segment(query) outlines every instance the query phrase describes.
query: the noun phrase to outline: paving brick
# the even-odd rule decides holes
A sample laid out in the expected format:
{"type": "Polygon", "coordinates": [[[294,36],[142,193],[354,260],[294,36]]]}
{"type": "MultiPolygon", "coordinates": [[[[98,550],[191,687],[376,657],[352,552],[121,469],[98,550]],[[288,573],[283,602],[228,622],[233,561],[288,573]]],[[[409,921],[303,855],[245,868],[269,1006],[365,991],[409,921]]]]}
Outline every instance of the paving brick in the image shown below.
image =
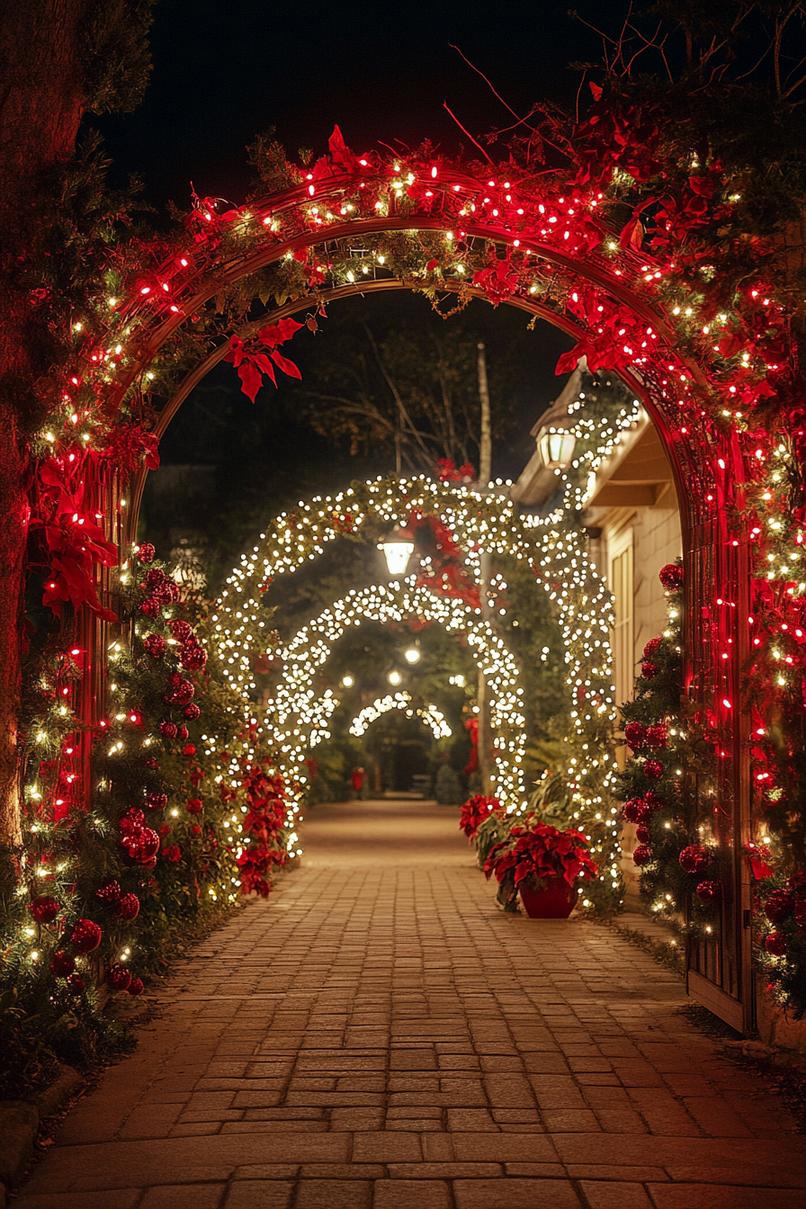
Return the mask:
{"type": "Polygon", "coordinates": [[[217,1209],[221,1203],[226,1186],[222,1184],[201,1184],[179,1185],[173,1184],[147,1190],[137,1209],[217,1209]]]}
{"type": "Polygon", "coordinates": [[[302,1179],[297,1186],[293,1204],[295,1209],[370,1209],[372,1202],[372,1180],[340,1179],[302,1179]]]}
{"type": "Polygon", "coordinates": [[[416,1133],[398,1133],[376,1132],[377,1133],[356,1134],[353,1140],[352,1156],[354,1162],[387,1162],[418,1159],[423,1155],[419,1137],[416,1133]]]}
{"type": "Polygon", "coordinates": [[[499,1180],[456,1180],[453,1186],[457,1209],[489,1209],[498,1204],[502,1196],[506,1198],[506,1204],[517,1205],[519,1209],[580,1209],[580,1201],[570,1181],[508,1177],[502,1187],[499,1180]]]}
{"type": "Polygon", "coordinates": [[[269,1181],[239,1180],[230,1185],[224,1204],[222,1209],[275,1209],[290,1209],[294,1187],[293,1183],[286,1181],[269,1181]]]}
{"type": "Polygon", "coordinates": [[[653,1209],[652,1202],[642,1184],[623,1182],[601,1182],[581,1181],[580,1188],[590,1209],[653,1209]]]}
{"type": "Polygon", "coordinates": [[[375,1181],[372,1209],[400,1209],[407,1205],[416,1205],[418,1209],[451,1209],[451,1198],[450,1187],[447,1182],[430,1179],[409,1180],[403,1178],[375,1181]]]}
{"type": "Polygon", "coordinates": [[[784,1189],[769,1187],[742,1187],[734,1185],[697,1184],[665,1185],[649,1184],[649,1192],[657,1209],[803,1209],[804,1199],[804,1189],[784,1189]]]}

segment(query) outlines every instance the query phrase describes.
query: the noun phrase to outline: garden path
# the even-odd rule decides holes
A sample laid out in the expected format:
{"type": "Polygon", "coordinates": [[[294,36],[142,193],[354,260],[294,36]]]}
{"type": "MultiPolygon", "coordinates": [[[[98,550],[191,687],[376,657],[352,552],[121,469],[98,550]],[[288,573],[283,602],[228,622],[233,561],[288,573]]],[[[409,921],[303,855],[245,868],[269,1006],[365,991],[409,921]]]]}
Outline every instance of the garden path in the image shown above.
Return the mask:
{"type": "Polygon", "coordinates": [[[545,922],[501,915],[455,824],[455,811],[411,800],[318,807],[306,825],[306,858],[267,902],[253,901],[198,948],[157,996],[159,1016],[141,1030],[138,1051],[106,1071],[99,1085],[73,1109],[15,1205],[19,1209],[495,1209],[503,1203],[531,1209],[788,1209],[806,1204],[806,1142],[769,1084],[730,1060],[681,1013],[685,995],[677,978],[606,928],[585,921],[545,922]]]}

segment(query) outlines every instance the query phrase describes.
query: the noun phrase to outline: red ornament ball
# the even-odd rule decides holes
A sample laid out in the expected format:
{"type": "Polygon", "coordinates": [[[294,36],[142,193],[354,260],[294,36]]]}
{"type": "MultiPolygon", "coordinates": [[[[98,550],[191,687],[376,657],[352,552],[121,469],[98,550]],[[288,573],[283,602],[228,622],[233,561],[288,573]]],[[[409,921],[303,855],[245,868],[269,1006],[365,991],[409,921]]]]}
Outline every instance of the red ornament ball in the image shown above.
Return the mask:
{"type": "Polygon", "coordinates": [[[704,905],[711,905],[719,900],[721,893],[721,887],[719,882],[711,879],[707,879],[699,882],[695,888],[695,893],[700,902],[704,905]]]}
{"type": "Polygon", "coordinates": [[[168,795],[163,792],[152,791],[148,793],[145,800],[145,804],[148,809],[152,811],[157,810],[164,810],[168,804],[168,795]]]}
{"type": "Polygon", "coordinates": [[[158,589],[165,587],[169,581],[167,574],[161,568],[153,567],[147,572],[144,582],[145,586],[149,591],[153,592],[158,589]]]}
{"type": "Polygon", "coordinates": [[[628,800],[622,809],[622,817],[630,822],[637,823],[648,821],[654,809],[661,804],[651,790],[641,797],[628,800]]]}
{"type": "Polygon", "coordinates": [[[182,646],[180,654],[180,661],[182,666],[188,670],[199,671],[205,668],[207,661],[207,653],[205,649],[194,641],[186,643],[182,646]]]}
{"type": "Polygon", "coordinates": [[[662,648],[663,640],[661,636],[656,636],[647,641],[643,649],[643,659],[650,659],[662,648]]]}
{"type": "Polygon", "coordinates": [[[680,851],[678,859],[680,865],[686,873],[698,875],[705,872],[710,862],[710,856],[707,849],[700,845],[688,845],[680,851]]]}
{"type": "Polygon", "coordinates": [[[662,567],[659,573],[659,579],[662,585],[667,592],[675,592],[681,590],[683,583],[683,570],[682,566],[676,563],[670,563],[662,567]]]}
{"type": "Polygon", "coordinates": [[[118,992],[128,990],[131,982],[131,973],[124,965],[114,964],[108,968],[106,979],[108,984],[113,991],[118,992]]]}
{"type": "Polygon", "coordinates": [[[160,615],[162,607],[161,601],[156,596],[150,596],[141,603],[139,611],[142,615],[153,619],[160,615]]]}
{"type": "Polygon", "coordinates": [[[162,721],[159,726],[160,736],[168,740],[176,739],[178,730],[177,724],[171,721],[162,721]]]}
{"type": "Polygon", "coordinates": [[[633,823],[637,823],[643,820],[646,816],[644,803],[642,798],[633,798],[624,803],[621,813],[624,820],[633,823]]]}
{"type": "Polygon", "coordinates": [[[178,738],[184,742],[189,738],[189,732],[187,727],[183,722],[178,729],[178,738]]]}
{"type": "Polygon", "coordinates": [[[179,845],[174,843],[170,845],[166,845],[163,849],[162,853],[163,859],[171,863],[178,863],[181,859],[182,855],[182,851],[179,845]]]}
{"type": "Polygon", "coordinates": [[[668,729],[666,725],[662,723],[647,726],[645,740],[646,746],[655,749],[661,749],[666,747],[668,742],[668,729]]]}
{"type": "Polygon", "coordinates": [[[75,959],[70,953],[62,949],[58,949],[53,952],[50,963],[51,972],[56,976],[65,978],[72,974],[75,969],[75,959]]]}
{"type": "Polygon", "coordinates": [[[115,878],[107,881],[95,891],[95,898],[106,906],[115,906],[119,901],[122,894],[122,890],[119,882],[115,878]]]}
{"type": "Polygon", "coordinates": [[[146,542],[139,545],[136,554],[138,560],[142,565],[147,565],[153,562],[156,552],[154,545],[150,543],[146,542]]]}
{"type": "Polygon", "coordinates": [[[193,635],[193,628],[187,621],[180,619],[174,619],[169,622],[169,629],[173,637],[178,641],[185,644],[193,635]]]}
{"type": "Polygon", "coordinates": [[[144,641],[144,648],[149,655],[154,658],[161,658],[164,656],[167,646],[165,639],[161,635],[155,634],[149,634],[144,641]]]}
{"type": "Polygon", "coordinates": [[[633,852],[633,861],[636,866],[641,867],[650,863],[653,859],[653,854],[651,849],[648,845],[642,844],[636,847],[633,852]]]}
{"type": "Polygon", "coordinates": [[[626,741],[633,751],[640,751],[646,743],[647,728],[643,723],[636,721],[629,721],[624,728],[624,733],[626,741]]]}
{"type": "Polygon", "coordinates": [[[644,823],[639,823],[636,827],[636,837],[639,843],[644,845],[649,843],[651,836],[649,827],[644,823]]]}
{"type": "Polygon", "coordinates": [[[128,921],[134,920],[139,915],[140,909],[140,900],[136,894],[130,892],[121,896],[116,906],[116,914],[120,919],[128,921]]]}
{"type": "Polygon", "coordinates": [[[644,764],[643,768],[644,774],[654,780],[656,780],[663,776],[665,769],[663,764],[658,759],[647,759],[644,764]]]}
{"type": "Polygon", "coordinates": [[[651,679],[657,676],[659,669],[657,664],[650,660],[645,659],[642,663],[641,668],[641,676],[646,679],[651,679]]]}
{"type": "Polygon", "coordinates": [[[203,799],[196,797],[190,797],[187,802],[187,809],[190,814],[197,815],[201,813],[203,808],[203,799]]]}
{"type": "Polygon", "coordinates": [[[29,909],[36,922],[40,924],[46,924],[51,922],[56,919],[61,909],[61,905],[55,897],[48,895],[38,895],[29,905],[29,909]]]}
{"type": "Polygon", "coordinates": [[[79,953],[90,953],[99,947],[102,937],[102,928],[95,922],[86,918],[80,918],[74,926],[70,934],[70,942],[79,953]]]}
{"type": "Polygon", "coordinates": [[[792,915],[795,904],[794,895],[785,890],[775,890],[766,898],[764,905],[764,911],[768,919],[774,924],[781,924],[792,915]]]}
{"type": "Polygon", "coordinates": [[[182,755],[187,758],[191,758],[195,756],[197,751],[195,744],[191,743],[185,743],[182,749],[182,755]]]}
{"type": "Polygon", "coordinates": [[[121,842],[130,860],[137,864],[147,867],[153,867],[160,845],[159,835],[152,829],[144,826],[141,831],[134,836],[125,837],[121,842]]]}
{"type": "Polygon", "coordinates": [[[783,933],[776,931],[772,931],[764,938],[764,947],[767,953],[773,956],[783,956],[786,952],[787,946],[786,937],[783,933]]]}
{"type": "Polygon", "coordinates": [[[185,718],[191,721],[197,720],[201,715],[201,709],[197,703],[193,702],[185,707],[183,713],[185,718]]]}
{"type": "Polygon", "coordinates": [[[128,988],[128,993],[133,996],[138,996],[143,993],[144,985],[142,978],[135,976],[131,978],[128,988]]]}
{"type": "Polygon", "coordinates": [[[121,817],[119,825],[121,835],[120,844],[131,861],[146,867],[153,867],[160,844],[159,835],[151,828],[145,825],[145,817],[142,810],[131,808],[121,817]]]}

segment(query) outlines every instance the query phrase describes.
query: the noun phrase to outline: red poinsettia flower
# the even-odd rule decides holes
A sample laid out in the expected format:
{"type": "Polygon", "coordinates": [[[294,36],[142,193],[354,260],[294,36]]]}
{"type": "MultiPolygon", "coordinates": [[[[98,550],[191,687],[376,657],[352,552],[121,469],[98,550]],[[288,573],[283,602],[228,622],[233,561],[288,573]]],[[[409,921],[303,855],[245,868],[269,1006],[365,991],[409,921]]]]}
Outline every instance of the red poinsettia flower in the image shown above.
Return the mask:
{"type": "Polygon", "coordinates": [[[254,339],[245,342],[235,334],[230,338],[229,351],[225,359],[237,368],[243,392],[253,404],[257,394],[263,385],[264,375],[277,388],[276,367],[288,376],[300,380],[302,376],[298,366],[278,351],[278,346],[288,341],[304,326],[291,318],[285,318],[261,328],[254,339]]]}
{"type": "Polygon", "coordinates": [[[499,798],[477,794],[467,799],[461,808],[460,813],[459,827],[471,841],[475,837],[480,826],[492,815],[502,817],[503,811],[499,798]]]}

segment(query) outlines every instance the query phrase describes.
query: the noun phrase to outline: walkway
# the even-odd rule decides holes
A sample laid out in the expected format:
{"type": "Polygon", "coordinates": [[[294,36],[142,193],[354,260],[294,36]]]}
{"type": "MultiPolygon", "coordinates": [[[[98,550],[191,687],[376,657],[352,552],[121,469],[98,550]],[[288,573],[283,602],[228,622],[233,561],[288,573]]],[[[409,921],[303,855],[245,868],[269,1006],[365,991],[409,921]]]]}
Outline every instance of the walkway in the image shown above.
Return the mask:
{"type": "Polygon", "coordinates": [[[107,1071],[100,1085],[74,1109],[18,1201],[16,1209],[500,1209],[789,1209],[806,1204],[806,1146],[780,1102],[758,1077],[730,1062],[680,1014],[680,983],[637,950],[594,924],[532,921],[501,915],[456,826],[456,811],[409,801],[319,808],[306,827],[306,861],[267,903],[254,902],[197,950],[161,995],[162,1015],[142,1033],[138,1051],[107,1071]]]}

